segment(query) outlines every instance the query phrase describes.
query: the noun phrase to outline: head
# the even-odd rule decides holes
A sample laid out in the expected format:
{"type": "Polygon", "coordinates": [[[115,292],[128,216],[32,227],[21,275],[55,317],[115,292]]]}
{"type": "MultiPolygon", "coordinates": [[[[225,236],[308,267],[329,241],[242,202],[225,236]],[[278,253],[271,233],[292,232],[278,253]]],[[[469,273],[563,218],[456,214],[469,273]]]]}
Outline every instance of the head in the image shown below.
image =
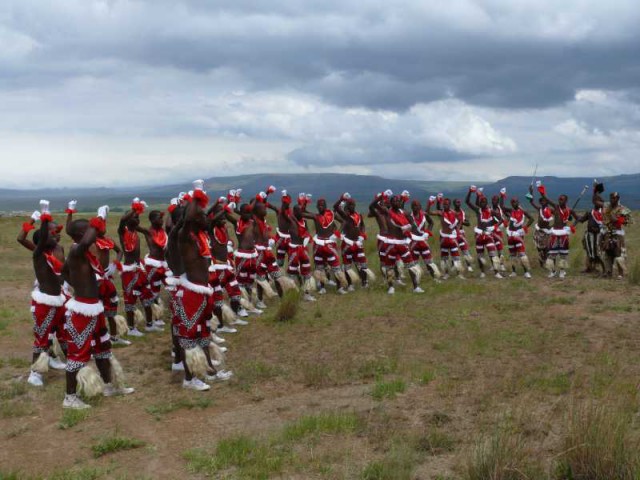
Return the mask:
{"type": "Polygon", "coordinates": [[[391,197],[390,204],[393,209],[401,209],[403,204],[402,198],[398,195],[395,195],[391,197]]]}
{"type": "Polygon", "coordinates": [[[157,228],[162,228],[163,224],[163,220],[164,212],[162,212],[158,210],[153,210],[148,214],[149,221],[152,227],[157,228]]]}
{"type": "Polygon", "coordinates": [[[413,200],[411,203],[411,209],[414,214],[416,214],[421,211],[422,207],[419,201],[417,200],[413,200]]]}
{"type": "Polygon", "coordinates": [[[136,212],[134,212],[127,222],[126,227],[130,230],[134,230],[138,227],[140,223],[139,214],[136,212]]]}
{"type": "Polygon", "coordinates": [[[453,203],[455,210],[458,211],[461,209],[462,204],[462,200],[458,198],[456,198],[453,203]]]}
{"type": "Polygon", "coordinates": [[[267,211],[265,203],[261,202],[256,202],[253,207],[253,214],[257,217],[261,219],[265,218],[267,214],[267,211]]]}
{"type": "Polygon", "coordinates": [[[558,197],[558,205],[561,207],[565,207],[567,203],[568,199],[567,195],[566,195],[563,194],[558,197]]]}
{"type": "Polygon", "coordinates": [[[295,205],[292,210],[294,217],[298,220],[302,219],[303,218],[302,215],[303,210],[302,209],[299,205],[295,205]]]}
{"type": "Polygon", "coordinates": [[[347,213],[351,214],[355,213],[356,205],[356,201],[351,198],[346,201],[345,210],[347,213]]]}
{"type": "Polygon", "coordinates": [[[326,211],[327,207],[326,200],[323,198],[319,198],[316,204],[318,212],[321,214],[322,214],[326,211]]]}
{"type": "Polygon", "coordinates": [[[74,242],[77,243],[81,240],[89,227],[89,222],[85,219],[78,219],[72,221],[67,228],[67,232],[74,242]]]}
{"type": "Polygon", "coordinates": [[[481,196],[478,203],[479,207],[483,209],[487,207],[488,206],[488,202],[486,197],[485,196],[481,196]]]}
{"type": "Polygon", "coordinates": [[[511,207],[514,209],[518,209],[520,204],[519,205],[519,201],[518,197],[514,196],[510,201],[511,207]]]}
{"type": "Polygon", "coordinates": [[[610,203],[612,207],[617,207],[619,203],[620,199],[620,196],[618,192],[612,192],[610,195],[610,203]]]}
{"type": "Polygon", "coordinates": [[[247,221],[251,219],[253,213],[253,209],[251,205],[246,203],[241,205],[240,210],[240,216],[243,221],[247,221]]]}
{"type": "Polygon", "coordinates": [[[548,199],[547,201],[546,197],[540,197],[539,201],[540,205],[542,208],[546,208],[548,205],[548,199]]]}
{"type": "Polygon", "coordinates": [[[495,208],[497,208],[499,205],[499,201],[500,197],[497,195],[493,195],[491,199],[492,206],[495,208]]]}
{"type": "MultiPolygon", "coordinates": [[[[54,222],[49,222],[49,235],[47,241],[46,248],[53,248],[59,243],[60,239],[60,233],[62,229],[62,225],[58,225],[54,222]]],[[[40,230],[36,230],[33,235],[33,240],[34,244],[38,245],[40,240],[40,230]]]]}
{"type": "Polygon", "coordinates": [[[183,216],[185,208],[184,206],[180,205],[179,204],[171,213],[171,218],[174,225],[178,223],[183,216]]]}
{"type": "Polygon", "coordinates": [[[451,207],[451,202],[449,198],[444,198],[442,204],[443,211],[447,212],[450,211],[451,207]]]}

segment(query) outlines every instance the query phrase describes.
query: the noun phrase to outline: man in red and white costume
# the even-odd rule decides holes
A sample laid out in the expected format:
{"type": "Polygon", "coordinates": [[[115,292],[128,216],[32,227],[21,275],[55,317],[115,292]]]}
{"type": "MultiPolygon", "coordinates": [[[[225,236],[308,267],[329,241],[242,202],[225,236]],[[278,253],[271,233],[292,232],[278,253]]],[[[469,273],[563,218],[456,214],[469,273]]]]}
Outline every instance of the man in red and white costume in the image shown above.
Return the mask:
{"type": "Polygon", "coordinates": [[[362,215],[356,211],[356,202],[346,191],[336,202],[333,207],[334,210],[343,221],[342,242],[341,248],[342,254],[342,264],[349,284],[348,288],[349,292],[354,290],[353,282],[349,272],[351,265],[355,264],[359,276],[363,287],[366,288],[369,286],[369,278],[374,276],[368,267],[366,255],[364,249],[364,243],[367,237],[364,220],[362,215]]]}
{"type": "MultiPolygon", "coordinates": [[[[530,262],[526,253],[525,242],[525,236],[534,221],[533,217],[521,207],[517,197],[513,197],[510,202],[511,208],[504,207],[504,195],[501,198],[502,206],[502,210],[508,220],[507,233],[507,240],[511,263],[512,273],[509,275],[516,278],[517,274],[516,268],[518,262],[522,266],[525,278],[530,279],[531,275],[530,271],[531,269],[530,262]]],[[[503,193],[506,195],[506,188],[503,193]]]]}
{"type": "Polygon", "coordinates": [[[145,210],[146,203],[135,197],[132,203],[130,211],[126,212],[120,220],[118,232],[121,245],[124,252],[124,262],[122,266],[121,277],[123,292],[125,311],[129,328],[128,335],[138,337],[145,335],[135,327],[135,307],[138,300],[143,305],[145,319],[145,332],[157,332],[162,331],[161,326],[153,325],[152,307],[154,295],[149,285],[147,275],[140,261],[140,239],[138,234],[140,222],[139,217],[145,210]]]}
{"type": "Polygon", "coordinates": [[[451,207],[451,200],[438,193],[438,196],[430,196],[428,201],[427,210],[427,215],[432,215],[439,216],[441,221],[441,226],[439,234],[440,238],[440,246],[441,268],[443,272],[443,279],[449,279],[449,273],[455,269],[458,273],[458,277],[464,279],[463,273],[464,268],[460,259],[460,251],[458,242],[460,223],[458,214],[451,207]],[[435,205],[436,210],[432,210],[435,205]]]}
{"type": "Polygon", "coordinates": [[[29,384],[38,387],[43,386],[43,375],[50,367],[61,370],[65,368],[65,364],[55,357],[51,349],[51,341],[54,337],[58,338],[62,347],[66,348],[63,331],[66,298],[61,289],[61,275],[64,262],[64,250],[59,244],[61,228],[53,220],[49,211],[49,202],[41,199],[40,203],[41,211],[36,211],[32,214],[30,222],[25,222],[17,239],[20,244],[33,252],[32,258],[36,280],[36,285],[32,293],[31,309],[33,321],[34,339],[32,353],[32,366],[28,380],[29,384]],[[39,219],[41,223],[40,229],[35,233],[33,242],[27,239],[28,232],[35,229],[34,225],[39,219]]]}
{"type": "Polygon", "coordinates": [[[289,260],[287,271],[288,275],[293,279],[297,278],[304,290],[304,295],[303,297],[305,301],[317,301],[310,293],[316,288],[311,273],[311,264],[307,248],[308,243],[311,239],[303,214],[303,208],[306,208],[306,195],[303,200],[300,200],[298,205],[294,206],[290,216],[290,223],[288,230],[291,236],[291,240],[289,244],[288,256],[289,260]]]}
{"type": "Polygon", "coordinates": [[[325,198],[319,198],[316,204],[318,213],[314,214],[303,210],[303,217],[314,221],[315,229],[315,234],[313,237],[314,275],[319,285],[318,294],[326,294],[325,283],[329,281],[332,272],[339,284],[337,290],[339,294],[346,294],[347,283],[346,276],[340,265],[340,259],[338,251],[337,240],[340,234],[337,226],[334,212],[328,209],[325,198]]]}
{"type": "Polygon", "coordinates": [[[536,181],[536,185],[541,197],[545,199],[554,212],[553,228],[551,230],[551,235],[549,241],[549,251],[545,266],[549,273],[548,277],[553,279],[556,275],[561,279],[566,278],[566,271],[568,267],[569,245],[569,235],[575,232],[575,226],[569,221],[578,217],[567,204],[568,200],[567,195],[560,195],[556,204],[547,197],[545,186],[540,181],[536,181]]]}
{"type": "Polygon", "coordinates": [[[469,189],[465,199],[465,204],[477,214],[477,225],[474,229],[476,234],[475,239],[476,252],[480,271],[480,278],[486,277],[486,272],[487,262],[483,254],[486,252],[489,258],[490,266],[495,273],[495,277],[499,279],[503,278],[500,272],[500,263],[495,242],[495,231],[497,227],[497,221],[493,211],[488,204],[487,198],[478,190],[476,186],[472,185],[469,189]],[[476,194],[476,205],[470,201],[472,193],[476,194]]]}
{"type": "Polygon", "coordinates": [[[101,389],[104,396],[123,395],[133,393],[135,389],[124,386],[119,365],[112,356],[111,345],[97,278],[103,276],[104,272],[99,260],[91,251],[99,232],[105,233],[108,205],[98,208],[98,215],[89,221],[82,219],[72,221],[67,227],[67,232],[74,242],[64,267],[63,273],[74,290],[74,296],[66,303],[67,313],[65,324],[65,333],[68,341],[66,375],[66,393],[62,408],[79,409],[91,408],[76,396],[79,379],[86,395],[97,394],[101,389]],[[92,356],[95,360],[104,386],[100,385],[99,381],[92,369],[86,367],[92,356]],[[88,389],[91,385],[99,385],[93,393],[88,389]]]}
{"type": "MultiPolygon", "coordinates": [[[[95,244],[91,247],[91,251],[96,255],[104,271],[104,275],[97,276],[102,304],[103,303],[105,316],[108,322],[112,345],[116,345],[129,346],[131,342],[118,336],[118,329],[116,318],[119,301],[118,293],[114,280],[115,273],[119,266],[121,269],[122,251],[108,235],[104,232],[98,230],[95,244]],[[110,254],[111,250],[116,251],[116,260],[112,263],[110,254]]],[[[77,200],[72,200],[68,203],[66,224],[69,225],[73,220],[73,216],[76,212],[77,200]]]]}
{"type": "MultiPolygon", "coordinates": [[[[453,209],[458,219],[457,234],[458,232],[457,240],[461,258],[465,265],[468,272],[473,272],[473,257],[472,257],[469,245],[464,228],[466,226],[470,226],[470,221],[466,218],[466,214],[462,206],[462,199],[456,198],[453,202],[453,209]]],[[[442,194],[438,195],[442,197],[442,194]]]]}
{"type": "Polygon", "coordinates": [[[375,195],[373,200],[369,205],[369,216],[375,219],[378,226],[377,243],[377,248],[381,272],[388,285],[388,293],[393,294],[395,291],[393,284],[394,280],[400,282],[400,278],[396,278],[397,274],[394,261],[387,260],[387,253],[393,246],[389,241],[389,218],[386,210],[390,207],[389,200],[393,194],[390,189],[375,195]],[[390,272],[388,266],[393,262],[393,267],[390,272]]]}
{"type": "Polygon", "coordinates": [[[411,218],[414,225],[411,234],[411,242],[410,246],[411,252],[415,260],[422,259],[428,271],[435,280],[439,280],[441,276],[439,269],[433,260],[433,256],[428,244],[429,238],[433,236],[431,230],[433,227],[433,221],[430,216],[425,214],[422,210],[422,206],[418,200],[411,201],[411,218]]]}
{"type": "Polygon", "coordinates": [[[503,230],[506,226],[507,220],[503,210],[502,206],[506,197],[506,188],[502,188],[499,195],[493,195],[491,201],[491,208],[493,212],[495,221],[494,240],[500,264],[500,272],[506,272],[504,249],[504,234],[503,230]]]}
{"type": "Polygon", "coordinates": [[[532,207],[537,210],[538,216],[535,227],[534,236],[534,240],[538,254],[538,260],[541,267],[546,268],[546,262],[548,257],[550,237],[554,219],[554,210],[550,207],[546,198],[540,196],[539,204],[536,204],[533,195],[533,183],[529,188],[529,193],[527,196],[532,207]]]}
{"type": "MultiPolygon", "coordinates": [[[[144,235],[148,248],[149,252],[144,258],[144,265],[145,271],[150,288],[154,296],[154,302],[158,303],[161,290],[165,285],[166,275],[168,267],[165,257],[165,251],[167,244],[168,237],[164,227],[164,212],[157,210],[152,210],[149,215],[150,228],[147,229],[139,226],[137,230],[144,235]]],[[[156,322],[159,327],[165,324],[161,319],[157,319],[156,322]]]]}
{"type": "Polygon", "coordinates": [[[193,181],[194,188],[193,193],[186,196],[187,204],[183,223],[178,234],[178,243],[185,273],[181,277],[180,284],[174,298],[175,313],[179,319],[177,331],[185,374],[183,388],[199,391],[207,391],[211,387],[197,376],[201,376],[208,381],[229,379],[231,372],[217,371],[212,362],[209,346],[211,341],[211,330],[210,321],[214,308],[214,290],[209,284],[209,266],[211,262],[211,255],[205,210],[209,199],[203,189],[204,180],[193,181]]]}
{"type": "MultiPolygon", "coordinates": [[[[385,263],[387,270],[388,282],[392,281],[395,274],[394,268],[398,262],[402,263],[404,267],[408,270],[412,281],[414,293],[423,293],[424,291],[419,284],[421,273],[421,269],[413,257],[409,248],[411,240],[411,232],[414,226],[410,218],[402,208],[403,198],[398,195],[393,195],[390,200],[390,205],[388,208],[379,201],[376,208],[381,214],[386,215],[388,231],[384,255],[385,263]]],[[[396,292],[395,291],[391,282],[387,293],[392,294],[396,292]]]]}

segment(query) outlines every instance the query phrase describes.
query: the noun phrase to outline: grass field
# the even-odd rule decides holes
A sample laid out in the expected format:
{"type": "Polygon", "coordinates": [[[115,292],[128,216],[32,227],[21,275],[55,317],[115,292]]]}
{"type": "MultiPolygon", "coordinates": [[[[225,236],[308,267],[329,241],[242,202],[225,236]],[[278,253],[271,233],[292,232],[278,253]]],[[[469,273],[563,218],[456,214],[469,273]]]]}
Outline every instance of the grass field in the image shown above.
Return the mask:
{"type": "MultiPolygon", "coordinates": [[[[543,271],[535,267],[533,279],[455,279],[436,285],[428,277],[423,280],[424,295],[416,295],[401,286],[391,298],[381,285],[343,297],[331,293],[314,304],[301,304],[292,320],[276,321],[277,300],[271,302],[265,314],[234,335],[228,335],[228,365],[236,377],[203,393],[183,391],[179,374],[171,374],[169,334],[148,335],[116,353],[137,393],[128,397],[93,399],[90,413],[62,412],[64,373],[48,372],[44,389],[36,390],[26,385],[32,341],[29,297],[33,276],[29,254],[14,241],[23,219],[2,218],[0,228],[0,479],[265,478],[438,479],[640,479],[638,395],[640,372],[640,306],[637,300],[640,264],[636,258],[640,236],[631,225],[627,238],[634,277],[623,282],[579,276],[583,260],[578,235],[574,236],[570,276],[565,281],[546,279],[543,271]]],[[[110,221],[110,233],[115,233],[115,218],[110,221]]]]}

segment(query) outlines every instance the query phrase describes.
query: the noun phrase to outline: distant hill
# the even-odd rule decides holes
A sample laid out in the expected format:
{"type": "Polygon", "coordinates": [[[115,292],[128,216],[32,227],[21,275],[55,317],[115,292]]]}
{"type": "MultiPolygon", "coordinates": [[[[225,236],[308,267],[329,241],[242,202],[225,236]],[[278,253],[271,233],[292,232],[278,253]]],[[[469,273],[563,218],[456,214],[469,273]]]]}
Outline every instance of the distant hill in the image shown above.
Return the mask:
{"type": "MultiPolygon", "coordinates": [[[[230,188],[243,188],[245,197],[251,196],[272,184],[278,187],[277,200],[281,189],[286,189],[294,196],[301,192],[313,193],[315,199],[325,196],[330,202],[343,192],[348,191],[357,200],[368,201],[375,193],[389,188],[398,193],[405,189],[409,190],[414,198],[424,201],[430,195],[440,192],[452,197],[463,197],[471,183],[484,187],[487,194],[497,193],[503,186],[507,188],[509,196],[516,195],[524,197],[531,181],[530,177],[510,177],[494,182],[397,180],[375,176],[344,174],[257,174],[206,179],[206,189],[213,198],[225,194],[230,188]]],[[[133,197],[139,196],[151,205],[165,206],[178,192],[190,190],[191,185],[187,183],[178,183],[173,185],[136,187],[38,189],[28,190],[0,189],[0,211],[5,212],[34,210],[42,197],[51,200],[53,210],[64,210],[69,199],[78,199],[81,210],[92,210],[103,204],[109,204],[114,211],[126,209],[133,197]]],[[[640,208],[640,173],[603,178],[607,192],[619,191],[623,199],[623,203],[631,208],[640,208]]],[[[585,185],[591,185],[593,178],[575,178],[541,177],[552,197],[565,193],[571,197],[571,204],[585,185]]]]}

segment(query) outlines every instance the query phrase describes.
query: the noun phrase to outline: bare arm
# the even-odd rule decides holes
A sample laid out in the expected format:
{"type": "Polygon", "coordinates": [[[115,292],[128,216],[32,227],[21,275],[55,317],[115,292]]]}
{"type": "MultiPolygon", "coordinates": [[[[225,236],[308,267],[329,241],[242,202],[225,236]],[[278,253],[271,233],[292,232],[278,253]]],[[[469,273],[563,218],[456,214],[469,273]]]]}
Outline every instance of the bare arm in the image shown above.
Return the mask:
{"type": "Polygon", "coordinates": [[[120,220],[118,229],[118,233],[120,236],[124,235],[125,230],[127,222],[131,219],[134,213],[134,211],[133,210],[129,210],[122,216],[120,220]]]}
{"type": "MultiPolygon", "coordinates": [[[[469,190],[466,195],[465,200],[466,205],[470,208],[476,213],[480,212],[479,211],[479,207],[475,206],[477,205],[472,204],[470,200],[472,192],[473,191],[469,190]]],[[[476,201],[477,199],[477,193],[476,195],[476,201]]]]}
{"type": "Polygon", "coordinates": [[[47,244],[49,239],[49,221],[45,219],[43,221],[41,218],[40,235],[38,240],[38,244],[35,247],[33,253],[34,257],[42,255],[45,250],[47,244]]]}
{"type": "Polygon", "coordinates": [[[534,219],[527,211],[523,210],[523,212],[524,214],[527,219],[527,227],[529,227],[534,223],[534,219]]]}
{"type": "MultiPolygon", "coordinates": [[[[17,242],[19,243],[27,249],[33,252],[36,248],[36,245],[32,241],[27,238],[29,230],[27,230],[23,227],[17,237],[17,242]]],[[[34,219],[31,219],[29,223],[30,225],[34,225],[35,221],[34,219]]]]}
{"type": "Polygon", "coordinates": [[[116,260],[117,262],[121,262],[123,257],[123,252],[121,248],[117,245],[114,242],[114,246],[113,249],[116,253],[116,260]]]}

